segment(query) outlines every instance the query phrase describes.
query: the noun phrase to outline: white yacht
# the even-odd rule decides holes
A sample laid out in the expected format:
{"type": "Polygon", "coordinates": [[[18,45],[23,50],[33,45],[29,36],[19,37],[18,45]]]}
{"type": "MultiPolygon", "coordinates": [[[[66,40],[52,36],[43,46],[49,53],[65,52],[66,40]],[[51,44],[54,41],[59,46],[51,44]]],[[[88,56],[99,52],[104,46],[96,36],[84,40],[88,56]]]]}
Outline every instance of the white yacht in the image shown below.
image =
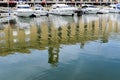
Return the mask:
{"type": "Polygon", "coordinates": [[[77,8],[64,4],[55,4],[51,6],[53,7],[52,8],[49,12],[49,13],[57,15],[65,15],[63,16],[72,15],[73,16],[74,15],[74,11],[78,9],[77,8]]]}
{"type": "Polygon", "coordinates": [[[42,5],[35,5],[34,8],[34,15],[37,16],[48,16],[48,11],[45,9],[44,8],[42,5]]]}
{"type": "Polygon", "coordinates": [[[33,10],[30,6],[31,5],[25,4],[19,3],[21,4],[17,4],[16,7],[16,15],[22,17],[31,17],[29,16],[33,15],[34,11],[33,10]]]}
{"type": "Polygon", "coordinates": [[[96,14],[100,9],[101,8],[97,8],[97,7],[93,5],[83,4],[81,9],[83,12],[84,13],[91,13],[92,15],[92,13],[96,14]]]}
{"type": "Polygon", "coordinates": [[[120,4],[112,4],[108,7],[110,7],[109,10],[110,13],[119,13],[120,11],[120,4]]]}

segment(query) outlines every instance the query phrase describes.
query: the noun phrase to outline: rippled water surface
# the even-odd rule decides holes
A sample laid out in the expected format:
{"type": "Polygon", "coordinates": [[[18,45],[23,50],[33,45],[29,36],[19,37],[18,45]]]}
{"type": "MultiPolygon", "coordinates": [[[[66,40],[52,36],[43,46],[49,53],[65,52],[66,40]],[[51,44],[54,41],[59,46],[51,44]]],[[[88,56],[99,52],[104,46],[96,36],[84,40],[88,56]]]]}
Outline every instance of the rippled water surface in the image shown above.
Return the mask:
{"type": "Polygon", "coordinates": [[[37,17],[39,18],[20,18],[16,17],[15,21],[11,21],[10,23],[1,23],[0,28],[0,80],[120,80],[120,22],[120,15],[118,14],[105,14],[95,15],[89,14],[91,15],[83,15],[78,17],[76,16],[72,17],[68,16],[59,16],[49,15],[49,17],[45,16],[37,17]]]}

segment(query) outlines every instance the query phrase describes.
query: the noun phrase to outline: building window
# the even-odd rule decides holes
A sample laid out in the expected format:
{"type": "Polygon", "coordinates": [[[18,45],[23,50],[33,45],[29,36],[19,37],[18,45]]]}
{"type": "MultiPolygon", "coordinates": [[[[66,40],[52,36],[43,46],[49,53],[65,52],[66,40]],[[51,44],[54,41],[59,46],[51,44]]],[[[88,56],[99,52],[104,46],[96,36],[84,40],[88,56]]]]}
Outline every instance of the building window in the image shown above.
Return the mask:
{"type": "Polygon", "coordinates": [[[103,2],[103,0],[98,0],[98,2],[103,2]]]}
{"type": "Polygon", "coordinates": [[[77,1],[82,1],[80,0],[74,0],[77,1]]]}
{"type": "Polygon", "coordinates": [[[48,1],[55,1],[53,0],[45,0],[48,1]]]}
{"type": "Polygon", "coordinates": [[[58,1],[62,1],[64,0],[60,0],[58,1]]]}
{"type": "Polygon", "coordinates": [[[37,2],[41,1],[43,0],[34,0],[37,2]]]}
{"type": "Polygon", "coordinates": [[[5,37],[5,33],[4,32],[0,32],[0,38],[1,38],[5,37]]]}
{"type": "Polygon", "coordinates": [[[72,1],[70,0],[65,0],[68,1],[72,1]]]}
{"type": "Polygon", "coordinates": [[[17,39],[13,39],[13,42],[16,43],[20,40],[17,39]]]}
{"type": "Polygon", "coordinates": [[[88,2],[90,0],[83,0],[83,2],[88,2]]]}
{"type": "Polygon", "coordinates": [[[4,40],[0,40],[0,44],[5,44],[6,41],[4,40]]]}
{"type": "Polygon", "coordinates": [[[118,2],[116,0],[112,0],[112,2],[118,2]]]}
{"type": "Polygon", "coordinates": [[[91,2],[96,2],[96,0],[91,0],[91,2]]]}

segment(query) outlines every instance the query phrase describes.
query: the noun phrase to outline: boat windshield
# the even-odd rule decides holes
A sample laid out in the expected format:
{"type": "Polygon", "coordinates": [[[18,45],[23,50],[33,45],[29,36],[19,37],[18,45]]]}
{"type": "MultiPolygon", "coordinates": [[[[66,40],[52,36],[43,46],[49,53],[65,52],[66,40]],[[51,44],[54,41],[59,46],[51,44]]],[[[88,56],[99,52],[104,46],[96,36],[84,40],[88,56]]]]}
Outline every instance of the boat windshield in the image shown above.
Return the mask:
{"type": "Polygon", "coordinates": [[[31,7],[27,6],[19,6],[16,8],[23,8],[27,9],[31,7]]]}
{"type": "Polygon", "coordinates": [[[96,8],[96,6],[91,6],[93,5],[89,6],[85,5],[87,6],[82,6],[82,8],[96,8]]]}
{"type": "Polygon", "coordinates": [[[82,8],[88,8],[88,6],[82,6],[82,8]]]}

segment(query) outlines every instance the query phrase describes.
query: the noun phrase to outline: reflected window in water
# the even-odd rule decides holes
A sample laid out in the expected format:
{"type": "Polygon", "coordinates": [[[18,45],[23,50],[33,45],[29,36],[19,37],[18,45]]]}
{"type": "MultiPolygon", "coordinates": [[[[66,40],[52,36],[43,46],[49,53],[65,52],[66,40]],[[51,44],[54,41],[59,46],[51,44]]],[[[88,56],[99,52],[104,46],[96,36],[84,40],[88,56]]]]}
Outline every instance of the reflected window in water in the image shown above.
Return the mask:
{"type": "Polygon", "coordinates": [[[14,44],[15,43],[19,42],[19,40],[17,39],[13,39],[14,44]]]}
{"type": "Polygon", "coordinates": [[[27,36],[25,39],[26,42],[29,42],[30,40],[29,36],[28,38],[27,36]]]}
{"type": "Polygon", "coordinates": [[[1,38],[5,37],[5,33],[4,32],[0,32],[0,38],[1,38]]]}
{"type": "Polygon", "coordinates": [[[0,40],[0,44],[5,44],[7,42],[4,40],[0,40]]]}
{"type": "Polygon", "coordinates": [[[18,32],[17,31],[13,31],[13,36],[17,36],[18,34],[18,32]]]}
{"type": "Polygon", "coordinates": [[[30,29],[25,29],[25,34],[28,35],[30,34],[30,29]]]}

